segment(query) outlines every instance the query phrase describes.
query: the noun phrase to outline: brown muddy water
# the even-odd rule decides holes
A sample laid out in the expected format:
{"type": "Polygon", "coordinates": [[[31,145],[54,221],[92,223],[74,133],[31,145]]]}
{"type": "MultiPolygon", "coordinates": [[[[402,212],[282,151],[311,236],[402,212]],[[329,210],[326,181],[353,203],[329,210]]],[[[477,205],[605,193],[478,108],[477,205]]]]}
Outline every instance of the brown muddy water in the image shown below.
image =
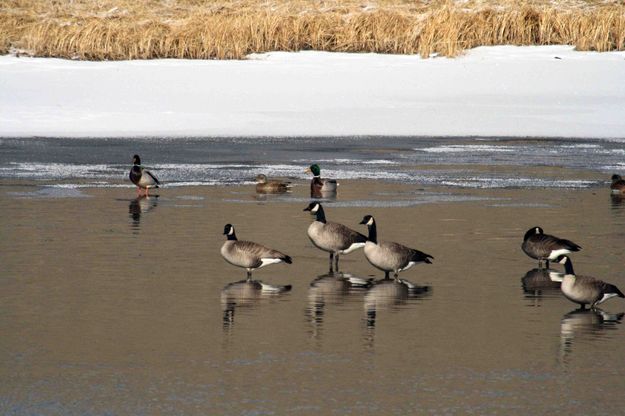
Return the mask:
{"type": "MultiPolygon", "coordinates": [[[[327,218],[366,231],[358,223],[366,213],[376,216],[380,239],[398,241],[434,255],[434,264],[416,266],[401,275],[423,289],[412,295],[395,287],[350,288],[335,276],[328,276],[327,255],[312,246],[305,233],[312,217],[302,209],[309,203],[307,183],[298,180],[291,195],[256,197],[253,185],[165,188],[157,198],[135,200],[133,188],[80,188],[58,195],[33,181],[5,180],[0,183],[0,332],[0,413],[4,415],[328,415],[431,414],[435,415],[494,414],[624,414],[625,332],[621,324],[625,301],[614,298],[601,305],[603,310],[580,312],[551,285],[534,281],[536,263],[519,249],[524,232],[533,225],[576,242],[584,248],[572,257],[577,273],[595,275],[625,289],[625,204],[600,187],[577,189],[454,189],[362,181],[342,181],[337,200],[324,202],[327,218]],[[291,292],[275,295],[241,291],[221,292],[228,284],[245,279],[245,271],[227,264],[219,254],[224,223],[234,223],[240,239],[250,239],[281,250],[293,257],[293,265],[272,265],[254,272],[254,278],[272,284],[293,285],[291,292]],[[420,201],[426,203],[389,204],[384,201],[420,201]]],[[[367,263],[361,250],[342,257],[341,271],[352,276],[381,279],[382,274],[367,263]]]]}

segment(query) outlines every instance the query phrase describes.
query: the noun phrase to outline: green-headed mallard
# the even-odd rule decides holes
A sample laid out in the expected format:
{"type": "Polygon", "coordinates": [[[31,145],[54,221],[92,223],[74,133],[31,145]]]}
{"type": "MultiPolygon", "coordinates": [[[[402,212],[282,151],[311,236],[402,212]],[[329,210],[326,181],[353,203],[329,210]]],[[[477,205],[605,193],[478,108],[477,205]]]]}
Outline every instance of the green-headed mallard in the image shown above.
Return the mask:
{"type": "Polygon", "coordinates": [[[625,194],[625,180],[623,180],[621,176],[617,174],[614,174],[611,179],[612,179],[612,182],[610,187],[611,189],[612,194],[625,194]]]}
{"type": "Polygon", "coordinates": [[[305,171],[313,174],[313,178],[311,181],[311,196],[316,197],[324,193],[331,193],[336,192],[338,184],[336,180],[332,179],[324,179],[320,177],[320,168],[317,164],[313,164],[305,171]]]}

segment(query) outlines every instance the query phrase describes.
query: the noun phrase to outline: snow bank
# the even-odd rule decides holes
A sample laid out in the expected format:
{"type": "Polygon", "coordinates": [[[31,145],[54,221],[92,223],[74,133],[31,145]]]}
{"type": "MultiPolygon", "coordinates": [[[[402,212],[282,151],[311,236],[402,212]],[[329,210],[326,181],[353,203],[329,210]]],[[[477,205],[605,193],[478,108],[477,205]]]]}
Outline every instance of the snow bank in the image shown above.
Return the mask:
{"type": "Polygon", "coordinates": [[[256,54],[245,61],[159,60],[146,61],[89,62],[7,56],[0,57],[0,136],[288,136],[344,135],[523,136],[625,138],[625,53],[574,52],[569,46],[534,47],[479,47],[458,58],[421,59],[417,56],[309,52],[256,54]]]}

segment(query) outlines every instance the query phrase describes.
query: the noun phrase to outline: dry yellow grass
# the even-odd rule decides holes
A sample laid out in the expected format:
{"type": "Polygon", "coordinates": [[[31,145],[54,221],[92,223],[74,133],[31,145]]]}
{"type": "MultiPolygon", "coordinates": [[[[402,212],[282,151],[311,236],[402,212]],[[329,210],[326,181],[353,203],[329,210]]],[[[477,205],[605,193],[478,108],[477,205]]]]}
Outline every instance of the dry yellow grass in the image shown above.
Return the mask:
{"type": "Polygon", "coordinates": [[[99,60],[170,58],[225,59],[240,59],[254,52],[313,50],[352,52],[370,52],[430,55],[434,53],[453,57],[465,49],[483,45],[511,44],[520,45],[571,44],[582,50],[610,51],[625,49],[625,3],[621,1],[535,1],[515,2],[510,0],[454,1],[418,1],[384,0],[377,1],[229,0],[3,0],[0,4],[0,54],[13,50],[30,55],[99,60]]]}

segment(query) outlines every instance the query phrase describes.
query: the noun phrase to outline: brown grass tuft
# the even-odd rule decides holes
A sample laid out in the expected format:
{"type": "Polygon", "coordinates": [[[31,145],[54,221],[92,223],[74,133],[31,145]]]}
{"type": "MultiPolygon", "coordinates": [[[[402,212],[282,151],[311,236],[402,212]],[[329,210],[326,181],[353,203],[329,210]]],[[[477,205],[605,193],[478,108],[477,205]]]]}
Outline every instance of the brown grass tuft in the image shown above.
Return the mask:
{"type": "Polygon", "coordinates": [[[311,49],[327,51],[388,53],[455,56],[465,49],[483,45],[530,45],[571,44],[582,50],[608,51],[625,49],[625,4],[621,2],[562,1],[556,6],[548,2],[536,1],[516,2],[508,0],[410,2],[399,0],[359,1],[195,0],[101,0],[96,2],[87,0],[6,0],[0,4],[0,53],[5,54],[12,50],[31,55],[96,60],[171,58],[211,59],[240,59],[251,53],[271,51],[294,51],[311,49]]]}

